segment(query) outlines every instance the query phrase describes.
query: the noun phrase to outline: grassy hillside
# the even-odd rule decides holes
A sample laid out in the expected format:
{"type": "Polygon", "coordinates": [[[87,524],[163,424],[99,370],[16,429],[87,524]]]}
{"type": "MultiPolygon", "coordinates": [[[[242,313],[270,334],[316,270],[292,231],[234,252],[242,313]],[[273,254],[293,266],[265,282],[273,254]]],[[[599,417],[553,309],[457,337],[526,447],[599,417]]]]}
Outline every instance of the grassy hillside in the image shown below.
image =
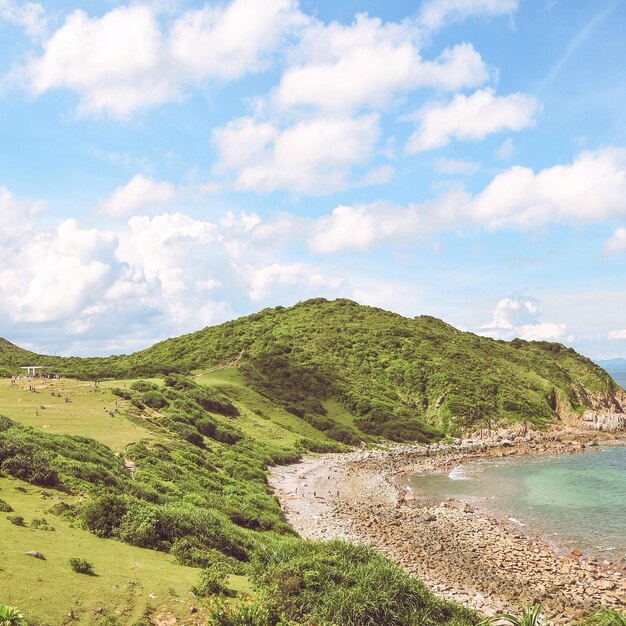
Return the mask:
{"type": "Polygon", "coordinates": [[[468,626],[479,622],[477,614],[437,598],[391,563],[367,548],[333,542],[324,544],[301,541],[286,523],[265,479],[268,464],[296,461],[306,448],[339,449],[340,445],[267,398],[248,388],[237,369],[227,368],[196,378],[175,375],[156,380],[120,380],[98,386],[74,380],[21,380],[0,386],[0,410],[14,418],[0,417],[0,615],[3,603],[19,606],[32,624],[136,625],[206,624],[263,626],[401,624],[468,626]],[[69,559],[84,559],[93,567],[93,576],[73,571],[69,559]],[[44,561],[25,554],[33,550],[42,553],[44,561]],[[60,389],[63,401],[50,393],[60,389]],[[97,408],[113,408],[113,415],[97,408]]]}
{"type": "Polygon", "coordinates": [[[247,388],[279,403],[283,408],[334,440],[350,444],[380,436],[391,439],[427,441],[464,428],[481,428],[528,418],[541,427],[557,418],[558,410],[581,411],[602,397],[609,404],[618,388],[607,373],[588,359],[557,343],[516,341],[503,342],[460,331],[435,318],[423,316],[412,319],[345,300],[314,299],[289,308],[278,307],[157,344],[146,350],[127,356],[92,359],[42,357],[38,360],[66,373],[87,378],[150,376],[175,372],[207,371],[231,362],[236,363],[247,388]]]}
{"type": "Polygon", "coordinates": [[[419,582],[370,549],[337,542],[303,542],[286,523],[265,479],[269,464],[295,462],[305,451],[341,451],[348,444],[380,438],[430,440],[458,427],[527,418],[542,424],[554,419],[558,402],[579,410],[594,395],[610,397],[614,385],[605,372],[580,355],[557,344],[503,343],[461,332],[431,317],[411,319],[347,301],[313,300],[288,309],[277,308],[165,342],[129,356],[87,359],[36,356],[6,342],[1,344],[0,367],[8,375],[24,364],[41,364],[78,378],[0,380],[0,602],[19,606],[32,624],[100,624],[104,626],[186,624],[274,626],[474,625],[481,621],[476,613],[436,598],[419,582]],[[94,576],[73,571],[70,558],[85,559],[93,568],[94,576]],[[45,561],[24,554],[32,549],[43,553],[45,561]]]}

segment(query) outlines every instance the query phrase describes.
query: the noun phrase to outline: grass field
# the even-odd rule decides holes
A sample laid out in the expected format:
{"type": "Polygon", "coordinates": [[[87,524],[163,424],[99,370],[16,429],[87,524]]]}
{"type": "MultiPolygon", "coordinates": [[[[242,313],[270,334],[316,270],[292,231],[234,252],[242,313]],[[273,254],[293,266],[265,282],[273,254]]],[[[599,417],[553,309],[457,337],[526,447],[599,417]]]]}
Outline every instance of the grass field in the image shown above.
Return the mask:
{"type": "Polygon", "coordinates": [[[140,440],[154,438],[149,431],[137,425],[125,417],[130,409],[129,403],[118,398],[112,394],[109,387],[122,384],[128,381],[117,381],[113,384],[101,385],[98,390],[94,390],[93,383],[68,379],[52,380],[44,379],[19,379],[15,385],[11,385],[10,380],[3,378],[0,382],[0,413],[23,424],[51,432],[84,436],[98,440],[116,451],[121,451],[129,444],[140,440]],[[108,412],[114,408],[117,399],[120,411],[111,418],[108,412]],[[36,392],[28,391],[31,384],[35,386],[36,392]],[[66,397],[70,399],[69,403],[64,402],[66,397]]]}
{"type": "Polygon", "coordinates": [[[202,374],[195,377],[195,381],[200,384],[210,386],[217,386],[224,390],[234,402],[240,411],[240,415],[236,419],[236,425],[248,435],[258,440],[279,445],[292,445],[302,437],[320,441],[325,439],[323,434],[303,420],[295,416],[263,396],[246,386],[240,371],[235,367],[228,367],[209,374],[202,374]]]}
{"type": "Polygon", "coordinates": [[[20,481],[1,478],[0,483],[0,497],[12,506],[15,513],[0,513],[0,601],[24,608],[30,618],[55,625],[67,622],[70,611],[76,616],[73,624],[93,624],[103,619],[106,612],[118,616],[121,623],[130,624],[139,619],[148,606],[154,608],[157,615],[174,615],[184,623],[198,623],[189,619],[191,605],[199,606],[199,601],[189,593],[199,576],[199,570],[175,564],[173,558],[163,553],[138,548],[112,540],[101,539],[85,531],[72,527],[65,521],[47,512],[61,497],[70,502],[72,497],[48,489],[49,497],[41,497],[41,489],[20,481]],[[74,573],[68,564],[70,557],[86,558],[94,566],[95,576],[74,573]],[[55,528],[53,532],[28,527],[32,519],[43,517],[55,528]],[[15,514],[24,517],[27,527],[16,526],[6,518],[15,514]],[[33,549],[44,554],[45,561],[23,554],[33,549]]]}

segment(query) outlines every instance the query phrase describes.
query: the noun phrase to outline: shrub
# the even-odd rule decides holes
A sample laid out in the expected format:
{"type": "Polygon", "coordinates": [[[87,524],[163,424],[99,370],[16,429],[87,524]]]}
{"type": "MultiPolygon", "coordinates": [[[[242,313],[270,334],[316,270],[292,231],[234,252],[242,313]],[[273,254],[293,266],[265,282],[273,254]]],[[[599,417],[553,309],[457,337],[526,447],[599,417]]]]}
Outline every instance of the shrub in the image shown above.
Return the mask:
{"type": "Polygon", "coordinates": [[[25,521],[23,517],[19,515],[8,515],[7,518],[11,523],[17,526],[25,526],[25,521]]]}
{"type": "Polygon", "coordinates": [[[43,451],[36,449],[31,446],[24,446],[21,451],[16,451],[13,455],[3,460],[1,466],[3,471],[16,478],[41,486],[56,486],[58,483],[58,475],[55,469],[51,465],[51,458],[49,454],[43,451]]]}
{"type": "Polygon", "coordinates": [[[55,529],[48,522],[45,518],[34,518],[31,522],[31,527],[39,530],[50,531],[54,531],[55,529]]]}
{"type": "Polygon", "coordinates": [[[84,506],[82,512],[82,519],[88,529],[96,535],[100,537],[107,538],[112,536],[118,528],[124,515],[128,509],[128,500],[120,495],[108,494],[87,502],[84,506]]]}
{"type": "Polygon", "coordinates": [[[0,498],[0,512],[6,512],[8,513],[13,512],[13,508],[4,500],[0,498]]]}
{"type": "Polygon", "coordinates": [[[151,408],[156,409],[160,409],[169,406],[169,402],[163,395],[160,391],[154,390],[150,390],[143,393],[142,394],[140,399],[142,403],[151,408]]]}
{"type": "Polygon", "coordinates": [[[91,576],[95,575],[93,565],[83,558],[73,557],[68,560],[68,562],[71,568],[74,572],[91,576]]]}
{"type": "Polygon", "coordinates": [[[155,384],[145,380],[137,380],[130,385],[130,389],[137,391],[142,393],[150,391],[158,390],[160,388],[155,384]]]}
{"type": "Polygon", "coordinates": [[[208,613],[207,626],[280,626],[281,624],[287,626],[287,622],[282,621],[277,615],[266,606],[256,601],[246,601],[235,604],[231,604],[221,600],[212,604],[208,613]]]}
{"type": "Polygon", "coordinates": [[[196,428],[180,422],[172,421],[169,426],[170,430],[186,441],[201,448],[204,444],[203,438],[196,428]]]}
{"type": "Polygon", "coordinates": [[[207,567],[202,570],[198,584],[192,588],[192,592],[198,596],[203,597],[213,595],[222,595],[231,594],[231,590],[228,589],[226,585],[228,573],[218,562],[207,567]]]}
{"type": "Polygon", "coordinates": [[[128,391],[120,388],[114,387],[115,388],[111,388],[111,393],[121,398],[126,400],[130,400],[132,396],[132,394],[128,391]]]}

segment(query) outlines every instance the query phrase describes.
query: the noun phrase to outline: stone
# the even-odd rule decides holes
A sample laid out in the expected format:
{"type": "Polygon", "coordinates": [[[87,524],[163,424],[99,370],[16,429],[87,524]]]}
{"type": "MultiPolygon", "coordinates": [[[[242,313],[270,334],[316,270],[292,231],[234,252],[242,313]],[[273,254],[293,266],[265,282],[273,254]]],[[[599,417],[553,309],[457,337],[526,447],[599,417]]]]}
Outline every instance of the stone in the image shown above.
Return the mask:
{"type": "Polygon", "coordinates": [[[24,553],[25,555],[33,557],[42,560],[46,560],[43,554],[37,551],[32,550],[34,551],[28,551],[24,553]]]}

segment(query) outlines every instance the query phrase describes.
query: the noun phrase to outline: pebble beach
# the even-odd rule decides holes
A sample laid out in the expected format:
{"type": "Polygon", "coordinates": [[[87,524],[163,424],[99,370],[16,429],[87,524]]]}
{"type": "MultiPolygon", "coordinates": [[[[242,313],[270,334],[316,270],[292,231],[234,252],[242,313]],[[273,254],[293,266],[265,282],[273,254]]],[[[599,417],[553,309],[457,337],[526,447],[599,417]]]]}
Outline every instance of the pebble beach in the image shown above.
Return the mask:
{"type": "Polygon", "coordinates": [[[593,453],[599,441],[604,445],[617,445],[626,443],[611,434],[567,429],[542,433],[533,429],[517,429],[454,442],[429,446],[395,445],[383,450],[363,450],[349,453],[311,456],[296,465],[272,467],[270,482],[289,522],[302,537],[314,539],[342,539],[371,545],[400,565],[404,570],[419,577],[434,593],[476,609],[487,615],[519,610],[526,604],[539,603],[556,624],[568,624],[600,608],[626,609],[626,561],[602,561],[575,548],[565,553],[552,543],[491,512],[454,499],[437,502],[408,491],[396,482],[404,475],[450,470],[458,463],[481,459],[528,454],[548,454],[593,453]]]}

